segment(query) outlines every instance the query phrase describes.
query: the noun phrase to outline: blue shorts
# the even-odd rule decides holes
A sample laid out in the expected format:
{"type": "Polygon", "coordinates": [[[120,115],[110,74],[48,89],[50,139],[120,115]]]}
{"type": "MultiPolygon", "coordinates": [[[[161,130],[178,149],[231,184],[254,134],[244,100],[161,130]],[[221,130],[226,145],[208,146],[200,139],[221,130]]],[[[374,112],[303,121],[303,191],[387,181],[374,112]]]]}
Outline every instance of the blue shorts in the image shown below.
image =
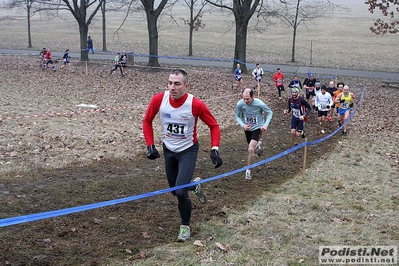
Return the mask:
{"type": "Polygon", "coordinates": [[[351,110],[349,108],[347,109],[338,108],[338,114],[342,116],[343,115],[347,112],[351,110]]]}

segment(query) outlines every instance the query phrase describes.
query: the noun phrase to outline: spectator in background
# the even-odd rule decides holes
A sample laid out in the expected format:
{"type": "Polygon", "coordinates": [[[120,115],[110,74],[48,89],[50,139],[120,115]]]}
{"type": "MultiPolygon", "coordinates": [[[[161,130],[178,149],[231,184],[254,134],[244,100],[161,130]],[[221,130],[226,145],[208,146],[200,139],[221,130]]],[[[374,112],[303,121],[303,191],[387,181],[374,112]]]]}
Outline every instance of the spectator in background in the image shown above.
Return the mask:
{"type": "Polygon", "coordinates": [[[94,54],[93,39],[92,41],[91,36],[88,36],[87,44],[87,48],[90,53],[90,49],[92,52],[92,54],[94,54]]]}

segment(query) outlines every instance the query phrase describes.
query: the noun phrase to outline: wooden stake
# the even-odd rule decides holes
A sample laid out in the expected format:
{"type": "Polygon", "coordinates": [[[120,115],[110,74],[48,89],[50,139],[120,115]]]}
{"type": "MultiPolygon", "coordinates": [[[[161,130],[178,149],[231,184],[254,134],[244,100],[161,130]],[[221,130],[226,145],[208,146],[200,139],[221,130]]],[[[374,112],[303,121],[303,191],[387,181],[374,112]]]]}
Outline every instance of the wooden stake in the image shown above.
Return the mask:
{"type": "MultiPolygon", "coordinates": [[[[302,178],[304,178],[305,174],[306,165],[307,153],[307,145],[305,145],[304,150],[304,156],[303,165],[302,174],[302,178]]],[[[305,142],[307,142],[307,138],[305,138],[305,142]]]]}

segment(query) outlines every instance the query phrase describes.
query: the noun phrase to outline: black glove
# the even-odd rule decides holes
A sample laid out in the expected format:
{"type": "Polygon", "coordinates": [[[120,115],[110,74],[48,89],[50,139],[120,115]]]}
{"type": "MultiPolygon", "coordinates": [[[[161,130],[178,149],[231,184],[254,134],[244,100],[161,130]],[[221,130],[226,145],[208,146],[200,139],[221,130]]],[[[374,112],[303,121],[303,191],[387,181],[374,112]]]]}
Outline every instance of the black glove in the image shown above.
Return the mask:
{"type": "Polygon", "coordinates": [[[216,149],[212,149],[210,155],[210,159],[211,157],[212,162],[215,166],[215,169],[219,167],[223,164],[223,160],[222,159],[219,155],[218,151],[216,149]]]}
{"type": "Polygon", "coordinates": [[[159,153],[155,147],[154,145],[151,145],[147,147],[147,158],[151,159],[152,160],[156,160],[154,159],[160,158],[160,154],[159,153]]]}
{"type": "Polygon", "coordinates": [[[328,105],[327,104],[326,109],[330,109],[330,105],[328,105]]]}
{"type": "Polygon", "coordinates": [[[351,108],[355,105],[351,102],[349,106],[351,108]]]}
{"type": "Polygon", "coordinates": [[[340,103],[342,103],[346,101],[344,99],[340,99],[340,103]]]}

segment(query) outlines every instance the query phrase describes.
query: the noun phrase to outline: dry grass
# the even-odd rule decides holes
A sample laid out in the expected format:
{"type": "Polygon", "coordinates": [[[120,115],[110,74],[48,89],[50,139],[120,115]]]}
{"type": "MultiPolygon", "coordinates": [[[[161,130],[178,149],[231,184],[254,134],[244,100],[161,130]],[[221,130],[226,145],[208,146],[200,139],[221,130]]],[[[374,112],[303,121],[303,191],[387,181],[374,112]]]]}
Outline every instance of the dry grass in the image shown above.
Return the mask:
{"type": "MultiPolygon", "coordinates": [[[[350,133],[345,139],[338,136],[309,148],[306,176],[303,180],[300,173],[303,158],[302,150],[254,169],[255,179],[245,184],[241,173],[205,184],[210,202],[200,207],[195,200],[192,225],[193,239],[186,244],[175,243],[178,221],[175,199],[167,194],[139,201],[67,216],[3,228],[0,243],[0,265],[275,265],[317,265],[318,245],[396,245],[399,238],[398,217],[399,124],[397,120],[399,91],[395,88],[382,88],[378,80],[350,78],[343,80],[349,84],[361,84],[367,87],[364,103],[350,125],[350,133]],[[150,233],[150,238],[143,237],[143,233],[150,233]],[[216,243],[229,250],[224,252],[216,243]]],[[[64,113],[33,118],[7,119],[0,124],[0,183],[1,217],[34,213],[124,197],[164,188],[166,184],[161,159],[149,164],[143,155],[145,145],[141,131],[141,119],[147,103],[153,94],[164,89],[169,70],[149,71],[140,67],[129,69],[126,77],[110,76],[108,71],[113,65],[109,62],[91,62],[89,76],[85,76],[84,65],[74,64],[75,74],[60,70],[54,73],[39,71],[36,58],[2,56],[0,67],[0,92],[2,96],[1,117],[43,114],[64,113]],[[73,114],[83,110],[75,106],[82,103],[94,105],[111,110],[73,114]]],[[[336,27],[310,26],[300,45],[300,62],[307,64],[309,38],[318,40],[325,45],[315,53],[315,64],[322,66],[335,65],[341,68],[396,70],[388,63],[395,55],[395,36],[380,37],[367,35],[368,19],[363,11],[360,16],[345,14],[322,22],[336,27]],[[343,37],[338,42],[326,42],[340,33],[343,37]],[[350,19],[352,28],[345,27],[344,19],[350,19]],[[347,51],[341,47],[357,47],[347,51]]],[[[240,97],[230,90],[231,76],[227,70],[187,67],[191,78],[193,94],[206,101],[223,128],[221,153],[225,161],[223,167],[215,171],[210,165],[208,150],[208,132],[202,124],[199,128],[202,148],[199,156],[196,175],[206,177],[234,170],[244,165],[246,149],[242,132],[235,124],[233,116],[235,104],[240,97]]],[[[269,157],[291,147],[288,131],[289,119],[281,114],[285,104],[276,100],[276,93],[269,81],[272,77],[267,73],[266,94],[261,96],[275,112],[271,126],[263,141],[268,145],[264,156],[269,157]]],[[[263,60],[272,63],[287,62],[290,42],[281,42],[278,33],[291,38],[276,24],[267,35],[251,32],[249,48],[251,61],[263,60]]],[[[194,49],[203,57],[231,57],[233,46],[227,23],[218,23],[218,38],[212,38],[217,26],[207,22],[207,27],[195,36],[207,36],[194,49]]],[[[44,38],[44,32],[55,29],[37,21],[42,29],[33,36],[36,50],[44,46],[61,51],[66,46],[76,48],[77,38],[71,27],[59,27],[52,38],[44,38]]],[[[175,33],[182,28],[162,27],[160,55],[185,55],[186,37],[175,33]]],[[[145,31],[137,26],[129,29],[121,41],[110,38],[109,51],[133,47],[137,53],[146,53],[145,31]]],[[[0,24],[0,47],[25,48],[25,32],[16,30],[10,36],[0,24]]],[[[309,140],[320,138],[314,116],[308,124],[309,140]]],[[[91,35],[100,40],[99,22],[95,21],[91,35]]],[[[144,25],[140,18],[136,18],[133,25],[144,25]]],[[[359,97],[361,89],[352,87],[352,91],[359,97]]],[[[24,24],[13,21],[8,27],[20,26],[24,24]]],[[[330,132],[336,128],[335,122],[329,127],[330,132]]]]}
{"type": "MultiPolygon", "coordinates": [[[[398,154],[398,126],[396,122],[395,135],[380,129],[377,135],[365,134],[363,130],[357,131],[348,138],[339,140],[332,150],[321,155],[319,159],[309,163],[304,179],[300,174],[293,174],[278,187],[265,187],[266,192],[245,209],[237,211],[226,208],[224,217],[216,217],[201,226],[201,235],[195,238],[196,242],[184,247],[169,245],[158,247],[153,250],[149,259],[135,265],[168,265],[168,259],[175,265],[257,265],[318,265],[318,246],[323,245],[347,245],[351,246],[376,245],[396,245],[399,238],[398,215],[398,191],[399,183],[397,179],[399,167],[398,154]],[[216,243],[229,247],[225,253],[216,243]]],[[[315,149],[326,149],[326,142],[318,145],[315,149]]],[[[108,265],[134,265],[132,264],[116,264],[112,261],[108,265]]],[[[394,91],[395,96],[399,93],[394,91]]]]}
{"type": "MultiPolygon", "coordinates": [[[[396,35],[376,36],[371,33],[368,28],[379,14],[370,14],[367,10],[367,6],[361,1],[355,3],[344,1],[334,1],[350,8],[349,10],[339,11],[329,16],[301,26],[298,30],[296,48],[296,59],[299,65],[368,70],[375,70],[395,72],[399,70],[398,66],[393,58],[399,58],[396,35]],[[312,44],[312,64],[310,65],[311,40],[312,44]]],[[[194,34],[194,45],[193,49],[195,57],[218,58],[233,58],[234,52],[234,35],[233,16],[228,12],[217,9],[203,13],[203,22],[207,25],[194,34]]],[[[291,60],[292,29],[284,26],[278,21],[274,21],[270,27],[263,26],[261,31],[255,30],[253,20],[248,34],[247,49],[247,62],[252,63],[285,64],[291,60]]],[[[55,51],[63,51],[67,48],[74,52],[80,51],[78,31],[76,23],[70,16],[63,14],[63,20],[49,20],[45,17],[36,16],[32,18],[32,41],[35,50],[40,51],[42,47],[47,47],[55,51]]],[[[113,13],[107,16],[107,50],[116,52],[123,50],[132,51],[139,54],[148,54],[148,38],[145,21],[142,13],[132,13],[118,33],[116,31],[124,16],[120,13],[113,13]]],[[[173,23],[169,16],[162,16],[159,22],[159,56],[186,56],[188,52],[188,29],[179,18],[188,16],[188,11],[182,7],[177,7],[173,12],[174,18],[180,25],[173,23]]],[[[26,49],[27,45],[26,22],[18,20],[0,23],[0,48],[26,49]]],[[[89,34],[94,40],[96,50],[102,50],[101,20],[98,16],[90,27],[89,34]]]]}

